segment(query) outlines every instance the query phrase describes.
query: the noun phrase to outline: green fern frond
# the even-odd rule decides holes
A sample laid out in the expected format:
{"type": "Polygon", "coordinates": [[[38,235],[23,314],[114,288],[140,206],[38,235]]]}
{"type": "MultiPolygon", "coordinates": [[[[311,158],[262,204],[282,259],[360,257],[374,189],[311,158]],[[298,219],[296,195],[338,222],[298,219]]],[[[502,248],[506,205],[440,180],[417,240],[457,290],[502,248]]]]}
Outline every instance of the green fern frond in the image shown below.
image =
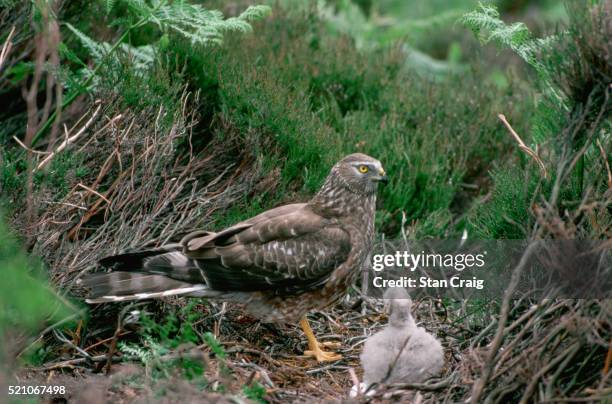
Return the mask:
{"type": "Polygon", "coordinates": [[[69,23],[66,23],[66,26],[75,34],[82,44],[88,51],[96,61],[98,60],[102,60],[106,53],[106,48],[103,44],[96,41],[91,38],[85,34],[69,23]]]}
{"type": "Polygon", "coordinates": [[[133,344],[128,344],[121,341],[118,344],[118,346],[120,351],[125,354],[137,357],[139,361],[146,365],[151,361],[153,356],[150,351],[148,351],[137,345],[133,344]]]}
{"type": "Polygon", "coordinates": [[[464,14],[461,20],[464,24],[473,30],[477,33],[484,29],[485,30],[492,31],[497,28],[500,24],[504,24],[500,19],[500,15],[496,8],[490,5],[486,5],[479,3],[477,10],[464,14]]]}
{"type": "Polygon", "coordinates": [[[253,21],[261,19],[269,15],[271,11],[270,7],[261,5],[254,6],[250,6],[244,11],[239,15],[238,19],[245,21],[253,21]]]}
{"type": "MultiPolygon", "coordinates": [[[[205,10],[201,5],[191,4],[184,0],[122,0],[127,5],[129,17],[120,19],[127,27],[117,41],[112,45],[102,42],[97,42],[70,24],[66,24],[87,49],[97,63],[93,69],[83,68],[81,73],[87,78],[79,88],[90,89],[95,86],[101,68],[106,67],[107,63],[116,63],[118,57],[117,53],[126,54],[126,42],[133,30],[149,24],[155,24],[163,34],[167,34],[172,31],[187,39],[194,45],[204,46],[221,43],[223,34],[230,31],[247,32],[251,30],[250,21],[262,17],[270,12],[270,8],[266,6],[251,6],[238,17],[223,20],[223,14],[218,11],[205,10]]],[[[130,48],[129,54],[136,55],[135,65],[137,72],[141,72],[150,65],[151,57],[151,48],[140,49],[130,48]]],[[[52,123],[57,117],[55,111],[36,132],[32,144],[35,145],[42,135],[50,128],[52,123]]],[[[78,91],[65,98],[62,108],[66,108],[78,97],[78,91]]],[[[107,3],[107,11],[115,6],[115,1],[107,3]]],[[[159,46],[159,44],[149,46],[159,46]]]]}
{"type": "Polygon", "coordinates": [[[170,352],[170,349],[157,341],[153,339],[152,335],[144,335],[144,341],[146,346],[149,350],[149,358],[158,358],[170,352]]]}
{"type": "Polygon", "coordinates": [[[122,53],[130,58],[132,66],[136,72],[140,74],[144,74],[153,64],[155,59],[155,54],[156,50],[154,46],[150,45],[146,45],[138,47],[134,47],[127,44],[122,44],[121,49],[122,53]]]}
{"type": "Polygon", "coordinates": [[[534,68],[544,82],[547,89],[561,106],[563,103],[563,99],[551,82],[550,74],[541,61],[540,56],[545,52],[552,47],[553,43],[558,40],[558,35],[553,35],[543,38],[534,38],[525,24],[520,22],[508,25],[500,19],[500,14],[494,6],[479,3],[477,10],[464,14],[460,20],[467,28],[471,29],[483,44],[493,42],[497,44],[511,49],[527,63],[534,68]]]}
{"type": "Polygon", "coordinates": [[[107,15],[110,14],[110,13],[114,7],[116,0],[106,0],[105,3],[105,10],[107,15]]]}
{"type": "MultiPolygon", "coordinates": [[[[124,42],[118,46],[115,52],[112,52],[113,46],[106,42],[97,42],[70,24],[67,24],[68,28],[75,34],[82,44],[88,51],[96,64],[100,64],[104,62],[105,58],[110,58],[105,62],[109,65],[115,65],[119,64],[121,59],[130,60],[132,68],[137,75],[144,75],[153,64],[155,59],[155,49],[153,45],[146,45],[138,47],[134,47],[124,42]]],[[[66,47],[65,52],[69,57],[77,59],[83,67],[78,71],[77,76],[67,77],[66,83],[68,88],[79,89],[86,89],[78,83],[89,83],[87,90],[98,87],[97,77],[90,68],[77,58],[75,54],[66,47]]]]}
{"type": "Polygon", "coordinates": [[[525,24],[520,22],[508,25],[500,19],[500,15],[494,6],[484,4],[480,3],[477,10],[465,14],[461,19],[462,23],[473,31],[482,43],[488,43],[492,41],[510,48],[531,65],[535,64],[534,50],[538,48],[534,46],[531,33],[525,24]]]}
{"type": "Polygon", "coordinates": [[[268,6],[251,6],[238,17],[223,19],[223,14],[216,10],[206,10],[202,6],[189,3],[181,0],[168,4],[164,4],[155,9],[149,9],[150,22],[155,24],[164,32],[173,31],[187,39],[194,45],[201,45],[218,44],[222,42],[222,33],[233,31],[245,33],[250,32],[251,28],[250,21],[263,17],[271,11],[268,6]]]}

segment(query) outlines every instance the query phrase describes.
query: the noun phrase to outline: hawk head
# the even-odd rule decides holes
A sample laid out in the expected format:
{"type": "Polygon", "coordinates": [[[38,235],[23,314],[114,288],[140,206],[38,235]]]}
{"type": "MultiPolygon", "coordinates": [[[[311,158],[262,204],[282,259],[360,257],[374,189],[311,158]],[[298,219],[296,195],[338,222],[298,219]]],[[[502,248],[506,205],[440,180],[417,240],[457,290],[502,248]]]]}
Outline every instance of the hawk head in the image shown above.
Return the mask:
{"type": "Polygon", "coordinates": [[[376,159],[367,155],[359,153],[355,153],[347,156],[341,160],[333,167],[332,171],[341,181],[344,186],[355,193],[368,195],[376,192],[379,182],[387,183],[387,177],[381,163],[376,159]]]}

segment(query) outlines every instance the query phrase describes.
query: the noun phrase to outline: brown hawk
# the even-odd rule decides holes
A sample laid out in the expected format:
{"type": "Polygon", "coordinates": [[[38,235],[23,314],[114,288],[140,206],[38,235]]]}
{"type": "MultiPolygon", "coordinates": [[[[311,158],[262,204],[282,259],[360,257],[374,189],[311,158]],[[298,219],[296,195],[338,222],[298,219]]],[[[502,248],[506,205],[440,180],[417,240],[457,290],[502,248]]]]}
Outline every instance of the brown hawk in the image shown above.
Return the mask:
{"type": "Polygon", "coordinates": [[[99,263],[113,271],[86,275],[78,282],[89,291],[88,303],[114,302],[177,295],[221,299],[243,304],[250,313],[266,322],[284,322],[299,321],[308,339],[309,350],[304,353],[320,361],[340,359],[339,355],[323,351],[316,339],[305,317],[308,311],[327,307],[342,298],[360,271],[373,242],[377,184],[388,180],[379,161],[366,154],[350,154],[334,165],[320,190],[309,202],[286,205],[269,210],[217,233],[200,231],[189,234],[178,244],[167,245],[157,249],[106,257],[99,263]]]}

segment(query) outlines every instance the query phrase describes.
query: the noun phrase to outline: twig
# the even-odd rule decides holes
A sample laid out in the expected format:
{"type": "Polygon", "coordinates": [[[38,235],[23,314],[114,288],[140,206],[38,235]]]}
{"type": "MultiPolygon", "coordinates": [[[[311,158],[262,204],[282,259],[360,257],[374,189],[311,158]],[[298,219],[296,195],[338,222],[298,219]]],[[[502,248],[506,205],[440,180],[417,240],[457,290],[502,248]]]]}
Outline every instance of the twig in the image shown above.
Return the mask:
{"type": "Polygon", "coordinates": [[[79,183],[76,185],[96,195],[102,199],[110,205],[111,203],[111,201],[103,195],[96,191],[86,186],[81,183],[79,183]]]}
{"type": "Polygon", "coordinates": [[[564,359],[567,355],[572,356],[579,350],[580,346],[580,342],[576,342],[559,355],[548,364],[539,371],[537,373],[531,380],[529,384],[525,390],[519,404],[523,404],[527,403],[537,385],[539,379],[551,369],[564,359]]]}
{"type": "MultiPolygon", "coordinates": [[[[50,370],[62,368],[71,368],[79,364],[85,363],[90,361],[96,363],[103,362],[107,361],[107,354],[102,354],[86,358],[78,358],[64,361],[48,365],[41,368],[41,370],[50,370]]],[[[112,360],[117,363],[120,359],[130,359],[131,357],[113,357],[112,360]]]]}
{"type": "Polygon", "coordinates": [[[15,136],[13,136],[13,138],[26,152],[30,152],[36,154],[43,155],[47,155],[51,153],[47,152],[44,152],[31,149],[22,142],[15,136]]]}
{"type": "Polygon", "coordinates": [[[406,389],[428,391],[434,391],[442,389],[451,385],[452,377],[447,378],[434,383],[397,383],[388,385],[389,388],[400,389],[406,389]]]}
{"type": "Polygon", "coordinates": [[[107,359],[105,367],[105,372],[108,376],[110,374],[113,358],[115,354],[118,340],[120,335],[122,334],[125,316],[135,307],[141,306],[139,303],[131,303],[122,309],[118,316],[117,325],[110,344],[109,350],[106,355],[107,359]]]}
{"type": "Polygon", "coordinates": [[[83,350],[83,349],[79,347],[74,343],[64,336],[62,332],[56,329],[53,329],[53,333],[56,338],[67,345],[68,345],[76,351],[82,356],[87,359],[91,359],[91,355],[83,350]]]}
{"type": "MultiPolygon", "coordinates": [[[[79,231],[82,225],[89,221],[93,216],[97,214],[100,209],[99,208],[102,203],[103,199],[98,199],[88,211],[84,215],[79,222],[79,223],[72,227],[67,236],[69,240],[73,240],[76,238],[79,231]]],[[[113,183],[109,188],[107,192],[108,195],[115,191],[115,190],[127,174],[127,170],[121,173],[120,173],[113,183]]]]}
{"type": "Polygon", "coordinates": [[[2,69],[2,67],[7,57],[10,52],[12,47],[12,43],[11,41],[15,31],[16,27],[12,25],[11,31],[10,31],[8,36],[3,45],[2,49],[0,53],[0,69],[2,69]]]}
{"type": "Polygon", "coordinates": [[[518,144],[520,149],[526,153],[531,156],[538,165],[544,177],[544,178],[548,178],[548,174],[545,166],[543,162],[536,152],[532,149],[526,145],[520,137],[512,127],[507,120],[504,114],[499,114],[498,117],[504,124],[509,131],[512,136],[514,137],[518,144]]]}
{"type": "Polygon", "coordinates": [[[72,314],[52,324],[39,333],[38,337],[37,337],[29,344],[17,354],[17,357],[20,357],[23,353],[28,351],[37,341],[39,341],[50,331],[61,325],[66,323],[74,319],[84,315],[84,312],[79,311],[72,314]]]}
{"type": "Polygon", "coordinates": [[[495,361],[495,357],[503,341],[505,325],[509,314],[510,301],[519,282],[523,269],[527,263],[533,251],[538,244],[537,242],[531,242],[517,265],[513,271],[508,287],[504,292],[504,299],[503,299],[496,333],[487,353],[487,357],[484,363],[481,376],[474,384],[471,395],[470,402],[474,403],[478,403],[481,396],[492,372],[495,361]]]}
{"type": "Polygon", "coordinates": [[[328,365],[326,365],[319,368],[312,369],[305,372],[306,375],[311,375],[323,372],[329,370],[348,370],[348,366],[340,365],[338,365],[334,363],[328,365]]]}
{"type": "MultiPolygon", "coordinates": [[[[433,391],[442,390],[450,386],[453,380],[453,374],[445,379],[434,383],[397,383],[384,385],[382,389],[376,389],[370,398],[377,397],[382,397],[383,399],[387,399],[403,391],[408,390],[433,391]]],[[[378,387],[378,384],[372,385],[378,387]]]]}
{"type": "MultiPolygon", "coordinates": [[[[265,352],[245,347],[241,345],[236,345],[225,350],[226,354],[235,353],[245,353],[254,354],[264,359],[271,364],[278,366],[281,364],[279,361],[274,359],[269,355],[265,352]]],[[[227,345],[227,342],[222,344],[227,345]]]]}
{"type": "Polygon", "coordinates": [[[258,365],[253,363],[248,362],[245,362],[241,363],[234,363],[233,366],[243,367],[255,369],[259,373],[261,377],[267,385],[271,388],[276,388],[275,384],[273,382],[265,369],[258,365]]]}
{"type": "Polygon", "coordinates": [[[612,340],[611,338],[609,345],[607,353],[604,364],[604,367],[602,372],[603,376],[607,375],[610,369],[610,366],[612,362],[612,340]]]}
{"type": "MultiPolygon", "coordinates": [[[[106,343],[114,339],[115,337],[115,335],[113,335],[113,336],[99,341],[91,345],[84,349],[84,351],[88,351],[98,346],[106,343]]],[[[132,333],[132,331],[125,331],[120,334],[119,337],[122,336],[132,333]]]]}
{"type": "Polygon", "coordinates": [[[540,401],[540,403],[556,403],[567,402],[571,403],[584,402],[594,403],[601,402],[606,402],[606,400],[610,398],[610,391],[601,395],[594,395],[586,397],[557,398],[557,397],[540,401]]]}
{"type": "Polygon", "coordinates": [[[609,164],[607,158],[605,151],[600,142],[599,139],[596,139],[596,143],[599,149],[602,156],[607,173],[607,177],[608,187],[610,189],[612,189],[612,172],[609,164]]]}
{"type": "Polygon", "coordinates": [[[90,118],[80,130],[74,135],[69,137],[66,133],[66,139],[37,166],[36,170],[39,170],[49,163],[53,158],[57,154],[66,148],[70,144],[77,140],[89,127],[94,121],[101,109],[102,105],[99,105],[90,118]]]}

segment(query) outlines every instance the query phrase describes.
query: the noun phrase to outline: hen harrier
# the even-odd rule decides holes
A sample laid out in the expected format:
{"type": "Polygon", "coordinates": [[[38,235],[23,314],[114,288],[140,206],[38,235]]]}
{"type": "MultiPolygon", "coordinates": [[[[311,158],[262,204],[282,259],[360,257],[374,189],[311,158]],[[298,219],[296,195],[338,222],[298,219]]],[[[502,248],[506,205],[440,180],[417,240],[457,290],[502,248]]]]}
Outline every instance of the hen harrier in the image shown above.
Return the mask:
{"type": "Polygon", "coordinates": [[[113,271],[85,275],[79,283],[89,290],[88,303],[114,302],[177,295],[221,299],[243,304],[250,313],[266,322],[299,322],[308,340],[309,349],[304,353],[321,361],[340,360],[340,355],[324,351],[314,335],[305,316],[308,311],[327,307],[341,299],[360,271],[373,241],[376,194],[379,182],[387,183],[387,178],[379,160],[363,154],[351,154],[334,165],[320,190],[309,202],[286,205],[269,210],[217,233],[200,231],[189,234],[178,244],[167,245],[157,249],[106,257],[99,262],[113,271]]]}
{"type": "Polygon", "coordinates": [[[412,302],[406,290],[402,288],[388,288],[383,297],[390,300],[390,306],[389,323],[386,328],[373,335],[366,340],[361,356],[365,388],[374,383],[392,383],[396,382],[409,383],[420,383],[439,372],[444,364],[444,352],[441,344],[435,336],[429,333],[423,328],[417,326],[411,312],[412,302]]]}

